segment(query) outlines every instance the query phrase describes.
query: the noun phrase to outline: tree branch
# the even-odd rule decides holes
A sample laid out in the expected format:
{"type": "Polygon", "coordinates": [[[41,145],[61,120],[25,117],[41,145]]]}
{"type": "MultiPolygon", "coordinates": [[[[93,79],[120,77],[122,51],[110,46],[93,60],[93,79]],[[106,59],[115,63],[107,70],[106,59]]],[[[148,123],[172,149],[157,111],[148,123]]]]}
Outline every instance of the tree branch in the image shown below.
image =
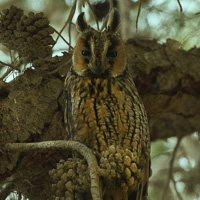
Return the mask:
{"type": "Polygon", "coordinates": [[[182,12],[183,11],[182,6],[180,2],[180,0],[177,0],[178,4],[180,8],[180,12],[182,12]]]}
{"type": "MultiPolygon", "coordinates": [[[[77,0],[74,0],[74,2],[72,6],[68,17],[66,22],[65,23],[63,27],[60,31],[58,36],[57,36],[55,44],[56,44],[61,34],[67,25],[71,22],[75,12],[76,8],[77,0]]],[[[70,45],[69,48],[71,45],[70,43],[70,45]]]]}
{"type": "Polygon", "coordinates": [[[98,168],[98,164],[96,158],[91,149],[90,149],[86,146],[85,145],[75,141],[64,141],[60,140],[58,141],[52,141],[33,143],[8,143],[4,145],[3,144],[3,149],[7,151],[22,152],[27,152],[34,151],[39,152],[37,151],[56,150],[66,150],[70,149],[71,150],[76,151],[82,155],[86,160],[88,164],[89,174],[90,174],[91,186],[91,193],[94,200],[101,200],[99,177],[98,172],[97,174],[98,168]]]}
{"type": "MultiPolygon", "coordinates": [[[[193,49],[187,52],[173,47],[176,41],[167,42],[166,44],[159,44],[155,41],[137,39],[133,39],[126,42],[126,47],[130,73],[133,78],[139,93],[144,103],[148,115],[150,127],[151,140],[163,139],[174,136],[179,137],[190,134],[196,131],[200,130],[200,100],[200,75],[199,66],[200,60],[199,53],[199,49],[193,49]]],[[[65,99],[63,91],[63,87],[64,79],[70,66],[66,63],[72,58],[69,54],[63,56],[39,60],[38,66],[35,70],[31,69],[27,69],[24,73],[11,82],[5,83],[0,79],[0,142],[5,143],[11,142],[44,141],[62,140],[66,137],[66,132],[63,121],[63,114],[65,107],[65,99]]],[[[29,155],[22,158],[14,154],[7,154],[5,155],[0,153],[0,160],[4,161],[0,166],[1,181],[2,180],[14,173],[21,172],[24,168],[22,163],[24,159],[31,162],[32,157],[29,155]]],[[[50,157],[47,156],[37,157],[33,159],[42,162],[50,157]]],[[[56,154],[52,151],[51,157],[56,154]]]]}
{"type": "Polygon", "coordinates": [[[69,46],[69,48],[73,49],[73,48],[69,42],[65,40],[65,39],[57,30],[52,27],[56,33],[57,33],[59,37],[61,37],[64,42],[69,46]]]}
{"type": "MultiPolygon", "coordinates": [[[[171,157],[170,163],[168,177],[165,187],[165,189],[163,191],[162,199],[164,200],[166,195],[165,195],[167,190],[169,189],[169,184],[171,180],[174,181],[173,172],[173,166],[177,151],[179,147],[182,137],[180,138],[178,138],[178,140],[172,154],[172,159],[171,157]]],[[[178,197],[180,198],[180,194],[178,197]]]]}
{"type": "Polygon", "coordinates": [[[102,32],[104,28],[108,27],[107,26],[108,19],[111,12],[113,8],[113,0],[109,0],[109,11],[105,18],[102,26],[100,30],[100,32],[102,32]]]}
{"type": "Polygon", "coordinates": [[[139,14],[140,15],[141,10],[142,0],[139,0],[139,4],[138,11],[136,19],[136,33],[138,29],[139,14]]]}
{"type": "Polygon", "coordinates": [[[99,32],[99,23],[94,11],[94,10],[91,5],[89,0],[86,0],[87,3],[89,7],[90,8],[94,18],[97,25],[97,29],[99,32]]]}
{"type": "Polygon", "coordinates": [[[199,53],[199,49],[194,48],[187,52],[183,50],[175,48],[177,41],[168,39],[166,44],[158,44],[156,40],[151,40],[133,39],[127,41],[126,46],[130,73],[133,78],[139,93],[144,103],[149,119],[151,138],[153,140],[160,138],[164,139],[165,138],[176,136],[178,137],[190,134],[196,131],[200,130],[200,112],[199,114],[200,106],[200,73],[199,66],[200,60],[199,53]]]}
{"type": "Polygon", "coordinates": [[[12,191],[14,191],[14,183],[8,183],[4,185],[4,188],[1,188],[0,193],[0,200],[4,200],[9,196],[12,191]]]}

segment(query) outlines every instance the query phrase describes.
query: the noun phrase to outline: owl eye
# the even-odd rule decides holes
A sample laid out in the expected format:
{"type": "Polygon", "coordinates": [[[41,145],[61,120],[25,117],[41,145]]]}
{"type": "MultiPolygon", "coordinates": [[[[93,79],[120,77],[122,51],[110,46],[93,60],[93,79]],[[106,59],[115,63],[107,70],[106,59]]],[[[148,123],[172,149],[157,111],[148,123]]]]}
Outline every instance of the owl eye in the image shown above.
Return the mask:
{"type": "Polygon", "coordinates": [[[82,50],[82,55],[85,56],[89,56],[90,55],[90,51],[86,50],[82,50]]]}
{"type": "Polygon", "coordinates": [[[109,50],[107,53],[107,57],[115,58],[117,56],[117,52],[114,50],[109,50]]]}

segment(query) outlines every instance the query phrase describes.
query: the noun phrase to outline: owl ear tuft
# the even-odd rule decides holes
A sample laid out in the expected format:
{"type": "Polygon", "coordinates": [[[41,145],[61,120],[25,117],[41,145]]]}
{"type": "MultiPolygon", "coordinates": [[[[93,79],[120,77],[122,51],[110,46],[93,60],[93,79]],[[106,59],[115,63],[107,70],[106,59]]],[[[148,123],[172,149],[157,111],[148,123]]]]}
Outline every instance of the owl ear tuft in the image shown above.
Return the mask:
{"type": "Polygon", "coordinates": [[[78,31],[82,32],[86,29],[89,28],[89,25],[88,25],[84,15],[84,12],[83,12],[80,14],[79,15],[76,22],[76,27],[78,31]]]}
{"type": "Polygon", "coordinates": [[[119,29],[121,25],[121,21],[119,12],[115,7],[111,12],[110,17],[109,15],[108,27],[108,31],[113,32],[117,32],[119,29]]]}

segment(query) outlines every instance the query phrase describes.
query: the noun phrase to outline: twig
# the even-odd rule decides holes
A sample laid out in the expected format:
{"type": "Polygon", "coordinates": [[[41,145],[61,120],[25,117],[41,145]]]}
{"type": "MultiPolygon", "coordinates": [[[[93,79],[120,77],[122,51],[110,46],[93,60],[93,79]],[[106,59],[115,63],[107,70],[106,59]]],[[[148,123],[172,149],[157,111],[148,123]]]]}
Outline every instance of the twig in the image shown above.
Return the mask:
{"type": "Polygon", "coordinates": [[[56,44],[61,34],[67,25],[72,19],[74,15],[76,8],[77,0],[74,0],[74,2],[70,11],[68,18],[63,27],[60,31],[58,37],[56,39],[56,44]]]}
{"type": "Polygon", "coordinates": [[[2,75],[0,79],[3,80],[4,80],[7,75],[14,70],[12,68],[8,68],[6,72],[2,75]]]}
{"type": "Polygon", "coordinates": [[[184,200],[183,199],[181,195],[178,191],[176,185],[176,183],[173,177],[172,179],[172,183],[173,181],[175,191],[177,195],[180,200],[184,200]]]}
{"type": "Polygon", "coordinates": [[[113,1],[114,0],[109,0],[110,7],[109,8],[109,12],[111,12],[113,8],[113,4],[114,6],[113,1]]]}
{"type": "Polygon", "coordinates": [[[12,69],[13,67],[13,65],[8,63],[5,63],[1,61],[0,60],[0,64],[11,67],[12,69]]]}
{"type": "Polygon", "coordinates": [[[100,30],[101,33],[106,26],[107,26],[107,20],[108,22],[109,13],[105,18],[102,26],[100,30]]]}
{"type": "Polygon", "coordinates": [[[21,200],[22,198],[22,193],[20,191],[18,195],[18,200],[21,200]]]}
{"type": "MultiPolygon", "coordinates": [[[[60,69],[61,68],[64,66],[62,65],[60,66],[54,70],[48,73],[50,75],[57,73],[60,69]]],[[[72,58],[71,58],[64,64],[67,65],[71,62],[72,62],[72,58]]]]}
{"type": "Polygon", "coordinates": [[[11,49],[9,52],[10,54],[11,64],[13,62],[12,53],[11,49]]]}
{"type": "Polygon", "coordinates": [[[60,36],[58,37],[61,37],[66,44],[72,49],[74,48],[70,45],[70,43],[66,41],[64,37],[55,29],[53,28],[55,32],[60,36]]]}
{"type": "MultiPolygon", "coordinates": [[[[68,27],[68,31],[69,41],[70,46],[71,46],[71,22],[70,22],[68,27]]],[[[70,49],[74,49],[70,47],[69,49],[70,52],[72,50],[70,49]]]]}
{"type": "Polygon", "coordinates": [[[178,3],[180,8],[180,12],[182,12],[183,11],[182,6],[180,2],[180,0],[177,0],[178,3]]]}
{"type": "Polygon", "coordinates": [[[142,0],[139,0],[139,4],[138,11],[136,19],[136,33],[138,29],[139,14],[140,16],[141,8],[142,0]]]}
{"type": "Polygon", "coordinates": [[[99,24],[95,13],[93,8],[90,3],[89,0],[86,0],[91,10],[97,25],[97,29],[99,32],[99,24]]]}
{"type": "Polygon", "coordinates": [[[93,199],[96,200],[101,200],[100,185],[99,180],[99,176],[97,172],[98,168],[98,164],[96,158],[91,149],[90,149],[86,146],[85,145],[75,141],[65,141],[60,140],[58,141],[52,141],[33,143],[8,143],[2,146],[3,149],[9,151],[27,152],[34,151],[48,150],[50,149],[71,150],[76,151],[82,155],[86,160],[88,164],[89,174],[90,174],[91,186],[91,194],[93,199]]]}
{"type": "Polygon", "coordinates": [[[173,180],[173,166],[177,151],[179,147],[182,137],[179,137],[176,145],[173,151],[171,161],[170,159],[170,163],[168,177],[165,187],[165,189],[163,190],[162,199],[164,200],[165,198],[165,194],[169,187],[170,180],[173,180]]]}
{"type": "Polygon", "coordinates": [[[12,183],[6,183],[8,184],[4,185],[4,188],[1,188],[0,193],[0,200],[4,200],[9,196],[12,191],[14,191],[14,184],[12,183]]]}
{"type": "Polygon", "coordinates": [[[100,30],[102,33],[103,29],[107,26],[108,19],[111,12],[113,8],[113,0],[109,0],[110,8],[109,6],[109,11],[105,18],[102,26],[100,30]]]}
{"type": "Polygon", "coordinates": [[[27,62],[27,61],[26,57],[21,57],[16,65],[14,65],[14,63],[16,61],[12,61],[14,62],[10,64],[8,65],[7,63],[7,67],[8,66],[11,68],[7,68],[9,69],[2,75],[0,79],[4,80],[3,79],[8,75],[9,75],[9,73],[15,70],[20,71],[20,69],[19,69],[22,64],[27,62]]]}

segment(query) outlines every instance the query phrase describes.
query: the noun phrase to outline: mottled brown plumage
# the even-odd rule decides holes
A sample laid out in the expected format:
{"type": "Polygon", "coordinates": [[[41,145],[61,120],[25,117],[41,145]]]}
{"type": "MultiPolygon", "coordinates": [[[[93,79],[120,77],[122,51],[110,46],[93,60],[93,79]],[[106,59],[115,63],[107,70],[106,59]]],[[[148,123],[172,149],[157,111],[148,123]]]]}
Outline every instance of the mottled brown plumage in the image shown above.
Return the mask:
{"type": "Polygon", "coordinates": [[[120,17],[118,11],[114,9],[110,16],[108,28],[101,33],[88,26],[83,13],[78,16],[77,23],[77,27],[81,34],[77,41],[73,56],[73,64],[66,78],[65,85],[67,99],[66,102],[65,121],[69,140],[75,140],[85,144],[93,150],[99,161],[100,167],[113,172],[107,177],[103,178],[104,195],[102,199],[107,200],[145,199],[147,192],[147,188],[149,176],[150,148],[150,142],[148,126],[148,122],[145,110],[136,88],[129,74],[127,66],[125,48],[121,37],[116,33],[120,26],[120,17]]]}

